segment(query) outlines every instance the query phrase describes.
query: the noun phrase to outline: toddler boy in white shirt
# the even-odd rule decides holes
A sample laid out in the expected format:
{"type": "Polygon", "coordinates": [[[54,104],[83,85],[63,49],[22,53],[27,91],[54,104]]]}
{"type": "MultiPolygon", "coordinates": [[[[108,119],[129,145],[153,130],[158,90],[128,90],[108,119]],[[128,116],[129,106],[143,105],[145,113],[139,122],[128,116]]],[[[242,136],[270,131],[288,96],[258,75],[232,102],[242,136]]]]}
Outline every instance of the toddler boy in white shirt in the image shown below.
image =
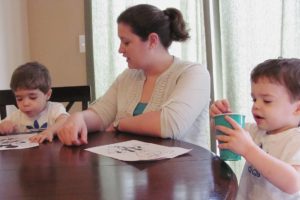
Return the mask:
{"type": "Polygon", "coordinates": [[[11,79],[10,86],[16,98],[18,109],[5,118],[0,124],[0,134],[10,134],[16,132],[21,132],[42,131],[42,132],[30,138],[31,141],[41,143],[45,141],[51,142],[58,129],[69,115],[66,111],[64,105],[60,103],[47,101],[50,99],[52,91],[51,88],[51,78],[48,69],[43,65],[37,62],[28,62],[18,67],[13,73],[11,79]]]}

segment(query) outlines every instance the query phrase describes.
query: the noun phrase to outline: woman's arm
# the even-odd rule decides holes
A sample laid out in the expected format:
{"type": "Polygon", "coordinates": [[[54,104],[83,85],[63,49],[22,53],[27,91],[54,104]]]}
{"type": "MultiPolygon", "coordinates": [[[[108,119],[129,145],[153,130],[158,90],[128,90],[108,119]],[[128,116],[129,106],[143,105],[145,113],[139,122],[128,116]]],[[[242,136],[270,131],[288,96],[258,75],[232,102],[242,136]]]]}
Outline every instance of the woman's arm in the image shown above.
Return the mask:
{"type": "Polygon", "coordinates": [[[88,109],[82,112],[82,113],[88,132],[99,131],[99,130],[103,131],[104,130],[104,126],[101,118],[95,111],[91,109],[88,109]]]}
{"type": "Polygon", "coordinates": [[[161,112],[159,111],[151,111],[153,112],[148,112],[137,116],[124,118],[120,119],[119,123],[118,130],[128,132],[132,132],[137,134],[161,137],[161,131],[160,122],[161,112]]]}
{"type": "MultiPolygon", "coordinates": [[[[171,95],[167,101],[162,105],[161,116],[161,129],[162,137],[177,138],[181,138],[186,131],[191,128],[193,124],[199,116],[202,112],[203,114],[206,109],[207,113],[210,100],[210,77],[208,72],[206,68],[198,64],[192,64],[190,67],[183,71],[179,78],[176,81],[176,87],[171,95]]],[[[204,117],[208,120],[208,115],[204,117]]]]}

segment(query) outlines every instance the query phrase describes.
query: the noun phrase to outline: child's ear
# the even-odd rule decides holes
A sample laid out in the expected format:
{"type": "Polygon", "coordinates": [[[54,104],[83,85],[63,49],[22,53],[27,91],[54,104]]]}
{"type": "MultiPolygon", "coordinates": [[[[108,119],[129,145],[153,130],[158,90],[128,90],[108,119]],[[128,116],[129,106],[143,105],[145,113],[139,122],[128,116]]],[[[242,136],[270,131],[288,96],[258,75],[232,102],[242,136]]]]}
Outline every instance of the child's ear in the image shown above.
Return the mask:
{"type": "Polygon", "coordinates": [[[295,114],[300,115],[300,101],[299,99],[296,103],[296,107],[295,114]]]}
{"type": "Polygon", "coordinates": [[[46,92],[47,100],[49,100],[52,94],[52,89],[49,89],[47,93],[46,92]]]}

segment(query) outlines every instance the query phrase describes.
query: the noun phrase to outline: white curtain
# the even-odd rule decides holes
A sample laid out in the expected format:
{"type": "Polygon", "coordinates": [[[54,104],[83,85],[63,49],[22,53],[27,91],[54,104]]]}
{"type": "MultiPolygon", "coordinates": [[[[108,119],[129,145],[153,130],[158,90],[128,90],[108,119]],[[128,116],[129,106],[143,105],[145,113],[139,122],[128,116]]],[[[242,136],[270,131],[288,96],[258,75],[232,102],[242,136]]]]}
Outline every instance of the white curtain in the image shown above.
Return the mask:
{"type": "Polygon", "coordinates": [[[205,57],[205,48],[204,31],[203,14],[202,1],[196,0],[188,0],[190,1],[182,0],[92,0],[92,13],[93,45],[95,86],[96,94],[96,98],[104,94],[118,74],[122,72],[127,66],[125,59],[118,53],[118,49],[120,41],[117,35],[117,25],[116,20],[119,14],[128,7],[137,4],[145,3],[154,5],[161,9],[164,9],[168,7],[174,7],[178,9],[182,12],[190,30],[191,39],[184,43],[173,43],[170,49],[170,53],[183,59],[201,63],[205,65],[206,61],[205,57]]]}
{"type": "Polygon", "coordinates": [[[250,73],[253,67],[266,59],[282,57],[300,57],[300,1],[294,0],[245,0],[241,1],[237,0],[219,1],[219,31],[217,35],[220,42],[218,51],[214,58],[217,65],[214,67],[215,77],[214,81],[215,85],[215,93],[216,99],[223,98],[228,98],[232,103],[234,111],[245,113],[248,121],[253,121],[251,114],[251,110],[252,102],[250,94],[250,73]]]}
{"type": "MultiPolygon", "coordinates": [[[[285,58],[295,57],[300,58],[300,1],[296,0],[242,0],[232,0],[228,1],[214,1],[213,13],[215,25],[214,36],[214,71],[214,90],[216,99],[227,98],[231,103],[233,111],[246,114],[246,121],[254,122],[251,112],[252,104],[250,82],[250,73],[254,66],[265,60],[270,58],[287,57],[285,58]]],[[[231,162],[230,164],[233,168],[239,177],[243,163],[243,162],[231,162]]]]}

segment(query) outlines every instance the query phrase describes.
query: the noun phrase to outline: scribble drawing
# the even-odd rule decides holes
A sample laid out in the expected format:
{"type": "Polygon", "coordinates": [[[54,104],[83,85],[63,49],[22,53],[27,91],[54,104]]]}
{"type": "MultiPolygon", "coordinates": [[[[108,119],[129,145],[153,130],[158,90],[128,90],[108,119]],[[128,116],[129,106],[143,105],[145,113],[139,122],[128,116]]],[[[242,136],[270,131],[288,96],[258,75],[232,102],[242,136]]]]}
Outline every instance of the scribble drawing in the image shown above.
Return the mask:
{"type": "Polygon", "coordinates": [[[21,145],[27,142],[22,139],[11,137],[7,137],[9,138],[0,138],[0,148],[4,149],[8,149],[17,148],[21,145]]]}
{"type": "Polygon", "coordinates": [[[179,155],[189,152],[192,149],[185,149],[177,147],[170,147],[149,143],[144,142],[135,140],[128,140],[130,141],[115,143],[116,144],[103,145],[90,148],[86,149],[87,150],[98,154],[117,159],[125,161],[136,161],[155,160],[159,160],[164,159],[173,158],[179,155]]]}
{"type": "Polygon", "coordinates": [[[166,153],[168,154],[172,154],[173,152],[173,150],[171,150],[167,152],[163,152],[160,150],[156,150],[141,146],[141,145],[124,146],[120,145],[115,145],[111,146],[108,146],[106,150],[108,155],[110,156],[118,154],[118,155],[125,154],[134,154],[134,155],[142,160],[147,159],[155,159],[163,157],[166,153]]]}
{"type": "Polygon", "coordinates": [[[141,152],[136,152],[137,157],[145,159],[156,159],[162,157],[163,153],[160,151],[139,151],[141,152]]]}
{"type": "Polygon", "coordinates": [[[126,147],[128,146],[114,145],[116,146],[108,146],[107,149],[107,153],[110,154],[119,154],[128,153],[132,152],[131,153],[139,151],[143,150],[141,149],[143,148],[139,145],[134,146],[130,146],[126,147]]]}

